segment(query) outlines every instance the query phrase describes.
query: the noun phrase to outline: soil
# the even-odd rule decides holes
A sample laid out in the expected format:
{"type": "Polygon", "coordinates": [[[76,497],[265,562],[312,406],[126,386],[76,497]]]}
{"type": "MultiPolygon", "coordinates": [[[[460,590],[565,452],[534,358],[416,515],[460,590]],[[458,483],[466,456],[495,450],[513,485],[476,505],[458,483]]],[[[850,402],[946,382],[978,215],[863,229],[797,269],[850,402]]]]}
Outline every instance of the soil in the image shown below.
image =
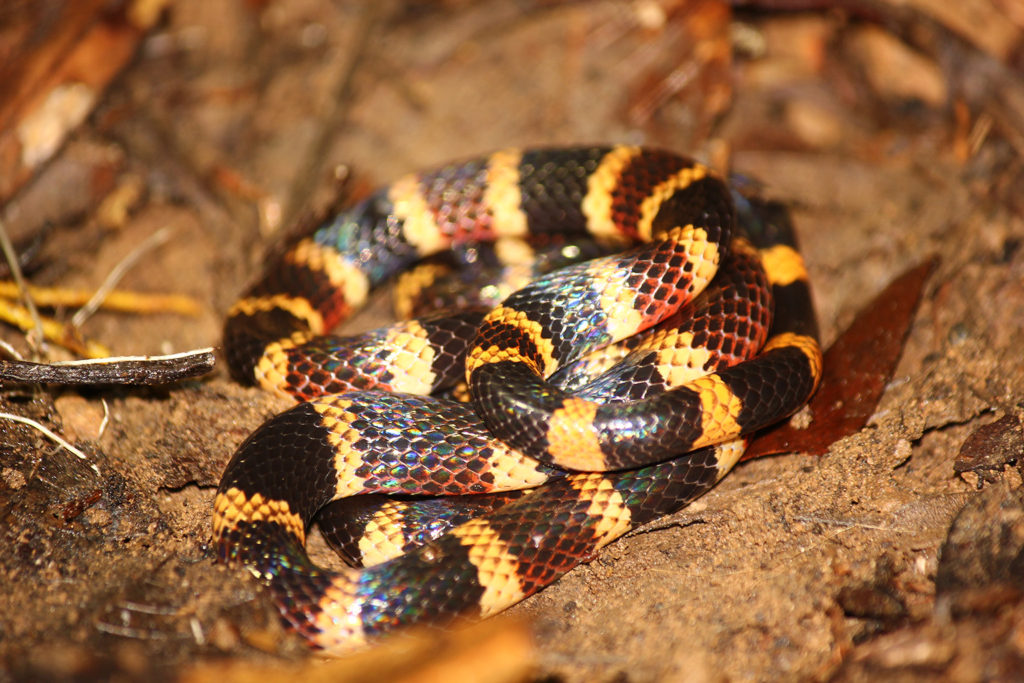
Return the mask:
{"type": "MultiPolygon", "coordinates": [[[[940,256],[893,378],[867,427],[838,440],[823,458],[794,454],[746,462],[698,502],[613,544],[546,590],[511,610],[534,634],[528,677],[535,680],[588,681],[842,679],[975,679],[1024,676],[1024,619],[1020,475],[1001,466],[980,490],[953,470],[961,445],[976,428],[1021,410],[1024,274],[1021,152],[1004,126],[972,138],[966,155],[953,101],[984,110],[985,92],[970,92],[918,50],[908,95],[872,81],[877,26],[834,13],[738,14],[717,3],[376,2],[181,0],[143,44],[138,56],[52,163],[4,211],[15,240],[41,228],[42,207],[56,208],[35,284],[95,288],[135,246],[163,227],[171,230],[169,241],[143,254],[118,287],[193,295],[203,306],[200,316],[96,314],[82,330],[119,354],[164,353],[217,344],[224,314],[294,216],[411,171],[509,146],[603,142],[643,143],[684,151],[762,182],[765,194],[792,206],[826,346],[891,279],[934,254],[940,256]],[[123,222],[111,224],[75,187],[101,171],[115,174],[117,187],[141,180],[145,191],[123,222]],[[939,100],[923,87],[938,72],[939,100]],[[979,568],[958,575],[960,562],[979,568]]],[[[5,553],[0,561],[0,680],[185,680],[210,663],[304,666],[311,653],[281,626],[259,583],[214,563],[209,541],[211,504],[220,473],[235,448],[257,425],[289,403],[231,382],[221,362],[212,376],[163,388],[71,390],[3,387],[0,409],[40,420],[86,451],[83,462],[24,425],[0,420],[0,516],[5,553]]],[[[364,329],[387,316],[380,299],[351,326],[364,329]]],[[[22,334],[8,329],[3,337],[24,352],[22,334]]]]}

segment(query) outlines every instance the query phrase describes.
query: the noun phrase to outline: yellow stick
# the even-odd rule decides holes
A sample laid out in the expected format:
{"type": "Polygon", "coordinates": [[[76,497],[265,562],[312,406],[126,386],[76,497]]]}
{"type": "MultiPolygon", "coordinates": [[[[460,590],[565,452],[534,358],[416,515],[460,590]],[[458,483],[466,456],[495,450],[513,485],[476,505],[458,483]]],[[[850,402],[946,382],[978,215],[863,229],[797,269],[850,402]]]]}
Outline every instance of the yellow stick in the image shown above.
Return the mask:
{"type": "MultiPolygon", "coordinates": [[[[151,294],[119,290],[110,291],[101,306],[110,310],[143,314],[162,312],[169,312],[192,316],[198,315],[201,309],[200,304],[193,298],[181,295],[171,295],[151,294]]],[[[93,291],[40,287],[28,285],[27,291],[38,307],[60,307],[75,308],[83,305],[91,298],[93,291]]],[[[0,297],[14,299],[20,297],[15,283],[0,281],[0,297]]]]}
{"type": "MultiPolygon", "coordinates": [[[[92,358],[106,357],[110,355],[110,351],[101,344],[87,340],[75,338],[64,325],[52,319],[46,318],[40,318],[45,339],[61,345],[76,353],[92,358]]],[[[27,332],[35,328],[33,320],[28,310],[19,304],[3,301],[0,305],[0,320],[14,325],[27,332]]]]}

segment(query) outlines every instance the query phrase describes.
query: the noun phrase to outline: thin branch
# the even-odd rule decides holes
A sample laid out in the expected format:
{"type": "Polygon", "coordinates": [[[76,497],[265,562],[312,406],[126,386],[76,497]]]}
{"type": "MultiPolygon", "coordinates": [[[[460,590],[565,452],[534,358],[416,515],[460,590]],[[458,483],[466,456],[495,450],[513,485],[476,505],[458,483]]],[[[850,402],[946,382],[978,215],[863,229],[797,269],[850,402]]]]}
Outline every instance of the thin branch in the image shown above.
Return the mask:
{"type": "Polygon", "coordinates": [[[66,385],[96,385],[108,384],[149,386],[164,384],[205,374],[213,369],[215,361],[212,347],[163,356],[129,356],[60,362],[44,364],[21,361],[0,361],[0,381],[66,385]]]}

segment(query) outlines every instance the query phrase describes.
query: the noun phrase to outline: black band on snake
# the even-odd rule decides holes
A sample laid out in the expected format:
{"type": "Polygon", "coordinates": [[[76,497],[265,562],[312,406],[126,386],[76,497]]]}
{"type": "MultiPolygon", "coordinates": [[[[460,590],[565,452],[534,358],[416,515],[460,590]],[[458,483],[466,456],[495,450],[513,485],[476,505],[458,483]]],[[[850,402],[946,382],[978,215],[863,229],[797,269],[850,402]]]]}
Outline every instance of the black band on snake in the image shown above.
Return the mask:
{"type": "Polygon", "coordinates": [[[821,356],[805,273],[786,215],[776,206],[741,196],[701,164],[667,152],[632,147],[510,150],[404,178],[375,193],[295,244],[231,310],[225,329],[225,352],[234,377],[306,401],[266,422],[240,446],[223,475],[214,508],[214,537],[222,560],[243,563],[266,581],[286,622],[317,647],[340,653],[408,624],[444,625],[459,616],[490,616],[539,590],[637,525],[675,510],[709,489],[741,457],[747,434],[787,416],[808,400],[821,376],[821,356]],[[541,275],[491,309],[416,318],[361,337],[338,338],[323,335],[364,302],[370,290],[422,259],[464,244],[537,236],[546,242],[580,234],[616,252],[541,275]],[[328,540],[360,568],[331,572],[313,565],[304,552],[306,529],[319,512],[328,540]],[[471,406],[430,395],[463,381],[468,382],[471,406]],[[374,494],[372,506],[358,512],[351,497],[370,494],[374,494]]]}

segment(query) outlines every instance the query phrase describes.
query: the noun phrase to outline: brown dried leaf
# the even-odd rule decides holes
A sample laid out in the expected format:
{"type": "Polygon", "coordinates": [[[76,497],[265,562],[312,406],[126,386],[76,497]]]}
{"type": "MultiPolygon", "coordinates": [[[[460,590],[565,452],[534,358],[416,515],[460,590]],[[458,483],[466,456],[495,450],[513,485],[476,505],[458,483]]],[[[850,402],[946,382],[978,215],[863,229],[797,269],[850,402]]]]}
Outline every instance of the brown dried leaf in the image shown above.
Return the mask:
{"type": "Polygon", "coordinates": [[[806,428],[798,429],[789,421],[767,430],[755,439],[745,455],[744,460],[779,453],[800,452],[822,456],[836,440],[860,430],[874,412],[885,386],[891,377],[902,352],[904,341],[920,299],[923,287],[937,263],[934,258],[907,271],[888,286],[858,315],[850,327],[842,334],[825,354],[823,375],[820,387],[808,406],[812,421],[806,428]]]}

